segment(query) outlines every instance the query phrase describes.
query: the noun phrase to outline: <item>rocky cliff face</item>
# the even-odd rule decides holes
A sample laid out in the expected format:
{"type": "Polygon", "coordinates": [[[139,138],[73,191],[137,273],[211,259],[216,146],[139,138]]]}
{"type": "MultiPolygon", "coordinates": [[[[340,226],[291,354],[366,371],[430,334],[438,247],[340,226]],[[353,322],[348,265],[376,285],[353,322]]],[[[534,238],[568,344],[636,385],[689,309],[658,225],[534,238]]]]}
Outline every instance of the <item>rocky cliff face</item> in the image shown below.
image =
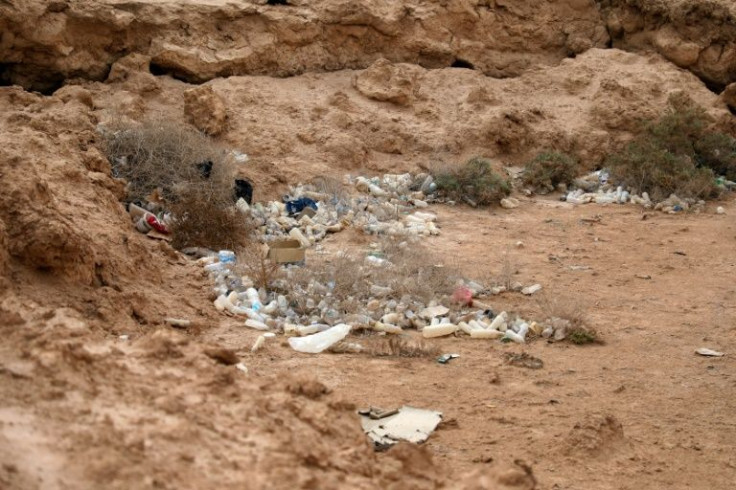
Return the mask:
{"type": "Polygon", "coordinates": [[[77,78],[105,80],[113,62],[130,53],[149,55],[154,71],[197,83],[224,76],[255,74],[285,76],[307,72],[365,68],[380,57],[430,68],[455,66],[474,67],[494,77],[516,76],[535,64],[552,64],[593,47],[606,47],[609,39],[596,6],[590,0],[554,0],[535,5],[523,0],[450,0],[441,2],[368,0],[292,0],[274,5],[261,1],[182,1],[58,0],[43,2],[32,0],[6,0],[0,3],[0,30],[4,31],[0,47],[3,81],[42,91],[51,91],[65,80],[77,78]]]}
{"type": "Polygon", "coordinates": [[[716,91],[720,91],[729,84],[736,81],[736,3],[729,0],[677,0],[665,1],[643,0],[598,0],[614,47],[627,50],[646,51],[655,51],[678,66],[690,70],[716,91]]]}

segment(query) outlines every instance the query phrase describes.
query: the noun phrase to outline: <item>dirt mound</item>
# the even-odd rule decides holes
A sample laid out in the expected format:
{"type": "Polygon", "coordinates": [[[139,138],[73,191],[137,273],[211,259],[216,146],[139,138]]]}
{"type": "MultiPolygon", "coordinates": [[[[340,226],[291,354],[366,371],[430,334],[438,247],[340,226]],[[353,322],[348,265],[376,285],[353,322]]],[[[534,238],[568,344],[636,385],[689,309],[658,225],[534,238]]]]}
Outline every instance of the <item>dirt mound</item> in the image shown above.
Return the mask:
{"type": "Polygon", "coordinates": [[[597,415],[591,415],[575,425],[568,435],[566,442],[567,447],[566,452],[571,455],[575,454],[587,457],[603,457],[611,454],[615,452],[625,443],[623,427],[621,423],[612,415],[607,415],[603,416],[597,415]]]}
{"type": "Polygon", "coordinates": [[[401,481],[404,488],[434,488],[441,480],[428,452],[412,447],[396,448],[383,457],[381,464],[364,436],[354,406],[315,388],[321,385],[311,378],[267,377],[255,381],[234,366],[227,366],[206,355],[207,346],[183,334],[159,328],[130,340],[100,339],[80,315],[71,309],[26,308],[7,298],[2,307],[22,313],[23,329],[2,324],[3,345],[0,349],[0,395],[4,402],[0,414],[0,425],[15,427],[2,432],[0,446],[3,462],[0,479],[8,488],[21,488],[27,481],[40,481],[45,487],[106,488],[243,488],[373,488],[401,481]],[[53,441],[64,441],[62,448],[53,441]],[[33,461],[23,455],[34,454],[33,461]],[[37,464],[48,460],[55,464],[37,464]]]}
{"type": "Polygon", "coordinates": [[[0,46],[1,79],[36,90],[51,91],[66,79],[83,78],[103,81],[115,61],[131,52],[149,56],[157,73],[168,73],[191,82],[201,82],[221,76],[256,74],[286,76],[312,71],[331,71],[348,68],[365,68],[380,57],[436,68],[454,65],[472,67],[494,76],[515,76],[538,64],[555,64],[566,56],[593,47],[604,47],[609,39],[595,4],[586,1],[556,0],[533,6],[522,0],[507,1],[497,7],[494,3],[457,0],[445,3],[414,1],[406,2],[342,0],[301,1],[293,0],[274,6],[261,1],[174,1],[62,0],[46,2],[36,0],[15,0],[0,3],[0,30],[6,33],[0,46]]]}
{"type": "Polygon", "coordinates": [[[597,0],[603,9],[603,13],[614,47],[627,50],[653,50],[679,66],[690,70],[719,92],[728,84],[736,81],[736,5],[730,0],[686,0],[664,1],[642,0],[597,0]]]}
{"type": "MultiPolygon", "coordinates": [[[[204,298],[192,298],[170,303],[163,299],[166,295],[174,296],[177,281],[194,273],[169,246],[144,237],[132,228],[130,219],[119,200],[124,184],[111,176],[109,163],[98,148],[97,119],[92,110],[91,93],[79,87],[71,86],[58,91],[55,97],[33,95],[16,88],[0,88],[0,123],[4,130],[0,135],[0,159],[4,162],[0,177],[3,192],[0,196],[0,221],[4,230],[0,244],[0,265],[13,290],[32,301],[49,306],[73,305],[93,324],[121,333],[148,325],[161,324],[173,308],[190,314],[202,309],[204,298]]],[[[195,274],[192,285],[200,284],[195,274]]]]}

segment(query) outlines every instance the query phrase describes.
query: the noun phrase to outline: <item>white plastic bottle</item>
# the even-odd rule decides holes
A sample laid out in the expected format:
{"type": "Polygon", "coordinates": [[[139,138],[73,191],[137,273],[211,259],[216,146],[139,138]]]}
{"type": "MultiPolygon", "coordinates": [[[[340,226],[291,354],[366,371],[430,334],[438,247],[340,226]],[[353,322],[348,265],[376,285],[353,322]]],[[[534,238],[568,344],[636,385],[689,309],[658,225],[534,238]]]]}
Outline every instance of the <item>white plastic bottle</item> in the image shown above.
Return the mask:
{"type": "Polygon", "coordinates": [[[295,337],[289,338],[288,342],[293,349],[299,352],[308,353],[320,353],[346,337],[351,330],[351,326],[346,324],[339,324],[322,332],[302,337],[295,337]]]}
{"type": "Polygon", "coordinates": [[[256,312],[261,309],[262,305],[257,289],[251,287],[246,290],[246,296],[251,305],[251,309],[256,312]]]}

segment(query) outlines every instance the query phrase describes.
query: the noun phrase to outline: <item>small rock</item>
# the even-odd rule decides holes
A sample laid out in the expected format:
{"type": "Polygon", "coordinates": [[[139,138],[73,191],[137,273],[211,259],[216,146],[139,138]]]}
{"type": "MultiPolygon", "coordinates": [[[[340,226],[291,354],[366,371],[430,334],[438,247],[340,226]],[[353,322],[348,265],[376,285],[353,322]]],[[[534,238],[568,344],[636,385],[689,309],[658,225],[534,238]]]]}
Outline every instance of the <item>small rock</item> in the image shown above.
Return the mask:
{"type": "Polygon", "coordinates": [[[204,85],[184,91],[184,110],[189,122],[202,132],[213,136],[221,133],[225,130],[227,123],[227,109],[224,101],[219,95],[214,92],[212,86],[204,85]]]}
{"type": "Polygon", "coordinates": [[[718,206],[716,210],[716,214],[723,215],[721,214],[725,214],[725,210],[722,206],[718,206]]]}

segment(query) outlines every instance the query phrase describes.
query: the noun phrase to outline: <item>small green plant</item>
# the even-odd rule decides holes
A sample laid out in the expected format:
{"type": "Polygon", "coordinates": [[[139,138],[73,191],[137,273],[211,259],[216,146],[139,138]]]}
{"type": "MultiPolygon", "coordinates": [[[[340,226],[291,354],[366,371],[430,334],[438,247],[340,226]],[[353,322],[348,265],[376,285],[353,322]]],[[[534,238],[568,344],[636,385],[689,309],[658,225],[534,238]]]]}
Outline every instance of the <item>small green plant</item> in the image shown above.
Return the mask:
{"type": "Polygon", "coordinates": [[[573,328],[567,332],[567,339],[574,344],[578,345],[582,345],[594,343],[599,343],[600,341],[595,330],[590,329],[579,326],[573,328]]]}
{"type": "Polygon", "coordinates": [[[526,163],[524,173],[522,178],[523,183],[533,188],[538,191],[552,191],[558,184],[570,184],[576,176],[577,172],[578,163],[575,158],[563,153],[555,152],[542,152],[533,159],[526,163]]]}
{"type": "Polygon", "coordinates": [[[663,199],[674,193],[680,197],[704,199],[717,197],[719,190],[715,184],[715,175],[724,175],[728,178],[736,177],[736,140],[730,136],[710,129],[711,119],[705,111],[683,95],[670,97],[670,107],[659,120],[646,124],[640,133],[622,150],[609,156],[605,162],[613,180],[630,187],[637,192],[648,192],[655,201],[663,199]]]}
{"type": "Polygon", "coordinates": [[[511,184],[492,169],[490,161],[477,157],[469,160],[459,167],[451,167],[443,166],[434,172],[434,178],[439,192],[448,197],[455,200],[467,202],[473,205],[485,206],[497,203],[511,193],[511,184]]]}

